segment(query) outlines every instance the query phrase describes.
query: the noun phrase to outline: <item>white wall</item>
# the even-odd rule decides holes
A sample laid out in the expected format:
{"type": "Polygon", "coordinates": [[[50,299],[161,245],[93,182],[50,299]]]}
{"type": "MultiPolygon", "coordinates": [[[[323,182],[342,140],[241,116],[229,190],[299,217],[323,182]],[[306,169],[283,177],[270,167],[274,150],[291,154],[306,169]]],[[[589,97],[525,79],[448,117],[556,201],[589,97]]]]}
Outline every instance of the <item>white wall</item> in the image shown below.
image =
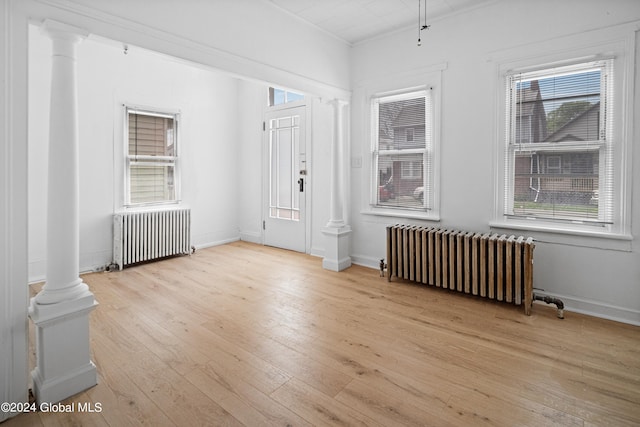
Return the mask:
{"type": "Polygon", "coordinates": [[[237,114],[240,119],[239,130],[239,136],[238,155],[240,159],[238,171],[238,179],[239,187],[237,197],[238,210],[240,229],[240,236],[242,240],[261,244],[263,240],[262,230],[263,200],[262,176],[263,172],[263,161],[265,138],[262,126],[265,108],[267,104],[268,87],[264,84],[250,81],[241,81],[239,85],[237,114]]]}
{"type": "MultiPolygon", "coordinates": [[[[441,219],[439,223],[359,214],[368,204],[368,168],[352,168],[353,257],[356,262],[375,266],[376,260],[385,257],[385,225],[399,222],[438,225],[475,231],[489,231],[494,209],[494,169],[503,166],[496,164],[496,104],[498,78],[495,59],[505,51],[518,51],[521,58],[533,55],[532,45],[552,50],[564,49],[559,43],[563,37],[573,35],[582,43],[599,44],[597,29],[640,19],[640,2],[629,0],[603,2],[595,0],[545,1],[510,0],[496,2],[487,7],[432,22],[432,28],[422,35],[423,46],[417,48],[415,31],[403,32],[358,45],[353,49],[352,70],[353,100],[352,155],[362,157],[367,162],[370,144],[367,134],[369,125],[367,92],[376,85],[402,82],[409,75],[443,64],[441,139],[441,219]]],[[[534,285],[563,299],[568,308],[640,324],[640,202],[640,186],[634,185],[632,195],[633,241],[611,241],[607,239],[581,238],[531,231],[510,230],[515,234],[531,235],[536,239],[534,285]]],[[[634,184],[638,182],[640,155],[639,139],[640,127],[636,126],[630,146],[633,150],[634,184]]],[[[640,111],[640,97],[637,92],[632,94],[636,125],[640,111]]],[[[640,86],[636,71],[636,89],[640,86]]],[[[571,54],[569,47],[564,47],[567,55],[571,54]]]]}
{"type": "Polygon", "coordinates": [[[311,106],[312,116],[310,129],[312,138],[310,173],[308,184],[311,193],[313,209],[309,218],[311,222],[311,237],[310,253],[316,256],[325,256],[325,242],[326,238],[322,232],[330,218],[331,166],[331,146],[334,136],[333,126],[334,126],[333,108],[329,103],[329,99],[313,99],[311,106]]]}
{"type": "MultiPolygon", "coordinates": [[[[89,38],[78,47],[78,93],[80,160],[80,269],[86,271],[103,267],[112,261],[112,214],[123,208],[124,143],[123,138],[123,104],[181,111],[181,157],[182,205],[192,208],[192,242],[196,248],[238,239],[238,144],[239,136],[238,79],[131,46],[125,56],[121,44],[89,38]]],[[[35,25],[30,29],[29,106],[29,242],[30,280],[42,280],[46,266],[46,187],[51,42],[35,25]]]]}

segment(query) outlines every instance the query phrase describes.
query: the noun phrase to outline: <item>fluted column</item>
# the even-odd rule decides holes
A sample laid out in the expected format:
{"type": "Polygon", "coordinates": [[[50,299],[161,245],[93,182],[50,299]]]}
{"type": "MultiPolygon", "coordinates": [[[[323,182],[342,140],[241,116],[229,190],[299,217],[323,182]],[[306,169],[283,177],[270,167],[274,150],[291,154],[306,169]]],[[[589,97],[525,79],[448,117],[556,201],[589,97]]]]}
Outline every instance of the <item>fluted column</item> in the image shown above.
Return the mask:
{"type": "Polygon", "coordinates": [[[97,304],[92,293],[79,276],[79,148],[77,115],[76,46],[88,35],[83,30],[53,21],[44,21],[43,30],[52,40],[52,57],[47,206],[47,256],[46,279],[43,290],[31,300],[29,314],[36,327],[36,368],[32,371],[34,395],[39,403],[57,402],[97,384],[96,367],[90,359],[89,336],[89,314],[97,304]]]}
{"type": "Polygon", "coordinates": [[[345,160],[345,122],[344,111],[347,105],[343,101],[334,100],[330,103],[333,109],[333,137],[331,143],[330,188],[330,218],[323,232],[325,236],[325,256],[323,260],[323,268],[335,271],[340,271],[351,266],[351,259],[349,255],[351,227],[346,224],[344,217],[344,198],[346,181],[345,160]]]}

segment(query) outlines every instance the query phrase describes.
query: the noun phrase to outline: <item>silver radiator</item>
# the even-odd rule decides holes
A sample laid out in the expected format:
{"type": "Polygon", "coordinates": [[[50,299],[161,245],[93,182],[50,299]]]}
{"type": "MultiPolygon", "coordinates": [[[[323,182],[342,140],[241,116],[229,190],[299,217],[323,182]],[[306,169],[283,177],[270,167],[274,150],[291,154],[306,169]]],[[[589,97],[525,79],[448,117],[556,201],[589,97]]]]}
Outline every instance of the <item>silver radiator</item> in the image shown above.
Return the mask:
{"type": "Polygon", "coordinates": [[[135,264],[177,255],[189,254],[191,250],[190,231],[190,209],[173,209],[166,210],[118,213],[114,215],[113,222],[114,227],[113,262],[120,269],[135,264]]]}

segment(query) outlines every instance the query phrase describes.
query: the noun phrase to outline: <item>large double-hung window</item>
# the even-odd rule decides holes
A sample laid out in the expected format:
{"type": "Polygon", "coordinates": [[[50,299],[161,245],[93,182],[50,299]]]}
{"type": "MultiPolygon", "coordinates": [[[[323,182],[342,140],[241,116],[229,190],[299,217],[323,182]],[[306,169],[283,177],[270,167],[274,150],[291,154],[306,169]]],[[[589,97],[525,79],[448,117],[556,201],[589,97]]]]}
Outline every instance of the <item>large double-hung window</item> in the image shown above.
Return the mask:
{"type": "Polygon", "coordinates": [[[508,74],[506,78],[506,133],[504,215],[512,218],[604,226],[612,223],[614,214],[614,172],[613,149],[615,145],[613,138],[613,60],[601,60],[508,74]]]}
{"type": "Polygon", "coordinates": [[[372,99],[372,133],[373,139],[372,148],[373,178],[372,205],[379,208],[398,208],[406,210],[430,210],[433,205],[433,170],[432,166],[433,150],[433,119],[431,90],[427,89],[396,94],[377,96],[372,99]]]}
{"type": "Polygon", "coordinates": [[[147,111],[131,108],[126,108],[126,160],[125,175],[126,187],[125,204],[131,206],[178,202],[178,173],[177,169],[178,155],[178,114],[147,111]]]}

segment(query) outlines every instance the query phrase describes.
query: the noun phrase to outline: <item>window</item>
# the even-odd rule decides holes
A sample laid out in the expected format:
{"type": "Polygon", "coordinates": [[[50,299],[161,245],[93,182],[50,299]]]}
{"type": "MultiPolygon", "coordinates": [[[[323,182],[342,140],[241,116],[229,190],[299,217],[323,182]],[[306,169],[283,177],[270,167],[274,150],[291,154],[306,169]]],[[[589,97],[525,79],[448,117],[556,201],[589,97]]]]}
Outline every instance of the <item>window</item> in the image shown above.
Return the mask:
{"type": "Polygon", "coordinates": [[[300,101],[304,99],[304,95],[295,92],[287,91],[283,89],[269,87],[269,100],[268,105],[273,106],[280,105],[297,101],[300,101]]]}
{"type": "Polygon", "coordinates": [[[405,133],[406,131],[406,141],[409,143],[414,141],[414,129],[412,128],[406,128],[405,133]]]}
{"type": "Polygon", "coordinates": [[[432,139],[432,103],[431,90],[421,90],[397,94],[374,97],[372,101],[372,135],[373,187],[372,206],[384,208],[398,208],[410,210],[427,210],[432,208],[433,200],[432,139]]]}
{"type": "Polygon", "coordinates": [[[551,155],[547,157],[547,168],[546,173],[551,174],[559,174],[562,172],[561,161],[561,156],[553,155],[551,155]]]}
{"type": "Polygon", "coordinates": [[[402,179],[416,179],[422,177],[422,161],[408,161],[406,162],[402,162],[401,175],[402,179]]]}
{"type": "Polygon", "coordinates": [[[126,120],[127,138],[126,145],[126,205],[140,205],[176,202],[178,198],[177,178],[178,140],[178,115],[144,111],[132,108],[126,108],[126,120]]]}
{"type": "Polygon", "coordinates": [[[614,169],[612,155],[615,142],[612,137],[613,119],[613,59],[511,74],[506,75],[507,101],[505,175],[506,179],[504,215],[527,220],[538,219],[597,225],[610,224],[613,220],[613,179],[614,169]]]}

